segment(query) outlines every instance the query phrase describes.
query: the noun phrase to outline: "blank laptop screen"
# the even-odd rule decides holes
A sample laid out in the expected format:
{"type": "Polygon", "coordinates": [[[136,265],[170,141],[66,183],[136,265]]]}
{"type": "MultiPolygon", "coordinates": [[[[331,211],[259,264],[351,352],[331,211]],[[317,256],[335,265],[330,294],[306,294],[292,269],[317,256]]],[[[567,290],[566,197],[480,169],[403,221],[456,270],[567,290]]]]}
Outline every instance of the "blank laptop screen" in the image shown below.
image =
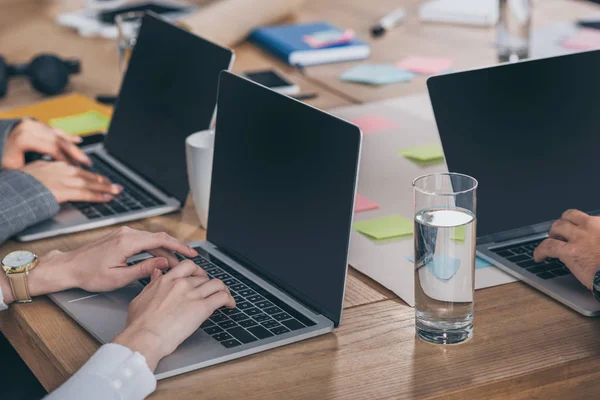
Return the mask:
{"type": "Polygon", "coordinates": [[[220,82],[208,230],[208,240],[218,247],[233,254],[246,261],[245,266],[264,276],[338,324],[341,316],[353,206],[361,140],[361,132],[356,126],[232,74],[223,71],[220,82]]]}
{"type": "Polygon", "coordinates": [[[556,219],[567,209],[576,208],[589,212],[600,208],[600,185],[597,178],[600,168],[600,51],[596,51],[546,59],[530,61],[430,78],[428,85],[438,127],[450,171],[465,173],[479,180],[477,197],[478,237],[528,226],[556,219]]]}
{"type": "Polygon", "coordinates": [[[121,88],[118,101],[104,145],[109,153],[163,191],[184,203],[189,191],[185,157],[185,137],[197,131],[208,129],[215,111],[219,72],[229,67],[233,56],[232,52],[185,31],[157,17],[146,14],[121,88]]]}

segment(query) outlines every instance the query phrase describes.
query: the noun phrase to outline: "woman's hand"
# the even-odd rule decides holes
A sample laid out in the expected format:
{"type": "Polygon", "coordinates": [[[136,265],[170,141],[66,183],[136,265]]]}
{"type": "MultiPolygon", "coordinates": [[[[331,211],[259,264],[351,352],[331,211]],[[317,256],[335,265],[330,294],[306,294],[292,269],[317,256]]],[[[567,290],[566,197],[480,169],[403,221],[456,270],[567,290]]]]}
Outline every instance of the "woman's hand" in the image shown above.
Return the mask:
{"type": "Polygon", "coordinates": [[[106,178],[88,171],[76,166],[70,165],[61,161],[56,161],[52,162],[39,160],[28,164],[19,169],[32,176],[47,188],[54,196],[59,204],[70,201],[87,202],[106,202],[112,200],[114,196],[119,194],[123,189],[120,185],[113,184],[106,178]]]}
{"type": "Polygon", "coordinates": [[[41,257],[38,265],[29,274],[29,288],[32,296],[56,292],[72,288],[79,288],[92,292],[102,292],[114,290],[125,286],[132,282],[148,276],[156,269],[161,270],[177,265],[178,260],[172,252],[177,252],[188,257],[195,257],[198,252],[165,233],[153,233],[135,230],[127,227],[123,227],[79,249],[68,252],[53,251],[41,257]],[[155,256],[132,266],[127,266],[126,259],[143,251],[147,251],[155,256]]]}
{"type": "Polygon", "coordinates": [[[57,129],[37,121],[29,119],[25,119],[16,126],[8,136],[6,140],[4,152],[2,159],[2,168],[7,169],[15,169],[22,168],[25,164],[25,153],[30,151],[48,155],[57,161],[63,161],[74,164],[80,164],[91,165],[91,161],[88,157],[76,144],[81,142],[81,138],[77,136],[71,136],[57,129]]]}
{"type": "Polygon", "coordinates": [[[113,342],[127,347],[144,355],[150,369],[154,371],[160,359],[170,354],[187,338],[194,333],[205,320],[216,310],[224,306],[231,308],[235,307],[235,301],[224,283],[217,279],[209,279],[204,271],[191,261],[185,260],[164,275],[155,270],[152,274],[152,280],[131,303],[126,328],[115,338],[113,342]]]}

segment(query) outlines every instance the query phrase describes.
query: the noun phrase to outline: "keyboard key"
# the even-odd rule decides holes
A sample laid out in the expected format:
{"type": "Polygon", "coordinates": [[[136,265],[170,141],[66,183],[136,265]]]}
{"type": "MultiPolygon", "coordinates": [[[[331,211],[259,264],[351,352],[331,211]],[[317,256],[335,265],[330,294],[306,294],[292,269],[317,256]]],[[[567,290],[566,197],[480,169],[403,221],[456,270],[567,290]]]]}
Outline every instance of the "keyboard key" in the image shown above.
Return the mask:
{"type": "Polygon", "coordinates": [[[241,313],[241,311],[240,310],[236,308],[230,309],[224,308],[226,309],[222,309],[221,312],[222,313],[226,315],[231,316],[231,315],[241,313]]]}
{"type": "Polygon", "coordinates": [[[218,324],[221,328],[225,329],[228,329],[238,325],[234,322],[235,321],[229,320],[221,322],[218,324]]]}
{"type": "Polygon", "coordinates": [[[214,326],[215,324],[214,322],[209,319],[207,319],[203,324],[202,322],[201,328],[205,328],[207,327],[214,326]]]}
{"type": "Polygon", "coordinates": [[[549,279],[551,279],[557,277],[553,274],[549,272],[543,272],[539,274],[536,275],[539,277],[546,280],[549,279]]]}
{"type": "Polygon", "coordinates": [[[526,261],[517,263],[520,267],[525,268],[529,268],[533,266],[540,265],[533,260],[528,260],[530,261],[526,261]]]}
{"type": "Polygon", "coordinates": [[[269,330],[276,335],[279,335],[285,333],[290,332],[290,330],[282,326],[277,327],[269,330]]]}
{"type": "Polygon", "coordinates": [[[235,314],[230,316],[230,318],[234,321],[239,322],[251,318],[245,314],[240,312],[239,314],[235,314]]]}
{"type": "Polygon", "coordinates": [[[248,288],[243,284],[240,283],[232,286],[231,285],[231,289],[232,289],[239,292],[240,291],[248,288]]]}
{"type": "Polygon", "coordinates": [[[273,320],[268,320],[263,322],[260,324],[266,328],[272,328],[280,325],[279,323],[273,320]]]}
{"type": "Polygon", "coordinates": [[[282,313],[280,313],[272,315],[272,319],[273,318],[278,321],[281,321],[286,320],[292,318],[290,315],[284,312],[282,313]]]}
{"type": "Polygon", "coordinates": [[[514,253],[512,251],[508,250],[500,250],[502,251],[498,251],[495,253],[502,257],[509,257],[514,255],[514,253]]]}
{"type": "Polygon", "coordinates": [[[244,329],[240,327],[236,327],[228,330],[227,332],[233,336],[238,340],[244,344],[252,342],[257,340],[254,336],[249,333],[244,329]]]}
{"type": "Polygon", "coordinates": [[[298,321],[294,319],[291,319],[283,321],[281,323],[291,330],[297,330],[302,328],[305,327],[303,324],[298,321]]]}
{"type": "Polygon", "coordinates": [[[215,340],[220,341],[229,340],[227,339],[232,339],[232,336],[230,335],[226,332],[222,332],[212,336],[215,340]]]}
{"type": "Polygon", "coordinates": [[[263,339],[274,336],[273,335],[273,334],[263,327],[261,326],[256,326],[248,328],[249,333],[250,332],[259,339],[263,339]]]}
{"type": "Polygon", "coordinates": [[[253,291],[249,289],[245,289],[237,292],[242,296],[246,297],[248,296],[255,295],[257,294],[253,291]]]}
{"type": "Polygon", "coordinates": [[[264,308],[271,307],[274,305],[268,301],[264,300],[265,301],[260,301],[255,303],[256,306],[260,308],[264,308]]]}
{"type": "Polygon", "coordinates": [[[247,315],[252,316],[262,313],[262,310],[261,310],[257,308],[253,307],[245,310],[244,311],[247,315]]]}
{"type": "Polygon", "coordinates": [[[220,332],[223,332],[223,329],[217,326],[213,326],[202,329],[207,333],[207,334],[212,335],[216,334],[220,332]]]}
{"type": "Polygon", "coordinates": [[[259,301],[264,300],[264,298],[258,295],[254,295],[246,297],[246,300],[254,303],[259,301]]]}
{"type": "Polygon", "coordinates": [[[237,306],[240,310],[244,310],[253,307],[253,305],[252,304],[248,302],[243,301],[239,303],[238,302],[237,306]]]}
{"type": "Polygon", "coordinates": [[[231,340],[225,340],[220,342],[224,347],[229,348],[235,347],[240,345],[242,344],[238,341],[234,339],[229,339],[231,340]]]}
{"type": "MultiPolygon", "coordinates": [[[[228,286],[230,286],[235,285],[238,281],[232,278],[227,279],[223,280],[223,283],[228,286]]],[[[242,295],[243,297],[243,294],[242,295]]]]}
{"type": "Polygon", "coordinates": [[[562,276],[569,275],[571,274],[570,270],[562,268],[561,269],[557,269],[550,271],[553,274],[557,276],[562,276]]]}
{"type": "Polygon", "coordinates": [[[220,313],[214,313],[210,318],[212,321],[217,323],[222,322],[228,320],[228,318],[224,315],[220,313]]]}
{"type": "Polygon", "coordinates": [[[257,322],[261,322],[272,319],[267,315],[262,313],[253,316],[254,320],[259,321],[257,322]]]}
{"type": "Polygon", "coordinates": [[[225,273],[217,273],[219,274],[214,274],[214,278],[222,280],[224,280],[232,277],[229,274],[225,273]]]}
{"type": "Polygon", "coordinates": [[[512,252],[516,254],[530,253],[529,252],[529,250],[527,248],[523,247],[518,247],[520,248],[511,249],[512,252]]]}
{"type": "Polygon", "coordinates": [[[280,308],[276,307],[270,307],[268,308],[264,308],[266,309],[262,310],[268,314],[272,315],[274,314],[281,313],[282,311],[280,308]]]}
{"type": "Polygon", "coordinates": [[[258,325],[258,323],[251,319],[247,319],[239,322],[239,325],[245,328],[247,328],[258,325]]]}
{"type": "Polygon", "coordinates": [[[232,295],[232,296],[236,302],[236,304],[240,302],[243,302],[244,300],[245,299],[241,296],[237,295],[232,295]]]}
{"type": "Polygon", "coordinates": [[[526,255],[514,255],[516,256],[507,257],[508,260],[512,262],[517,263],[530,260],[532,258],[526,255]]]}

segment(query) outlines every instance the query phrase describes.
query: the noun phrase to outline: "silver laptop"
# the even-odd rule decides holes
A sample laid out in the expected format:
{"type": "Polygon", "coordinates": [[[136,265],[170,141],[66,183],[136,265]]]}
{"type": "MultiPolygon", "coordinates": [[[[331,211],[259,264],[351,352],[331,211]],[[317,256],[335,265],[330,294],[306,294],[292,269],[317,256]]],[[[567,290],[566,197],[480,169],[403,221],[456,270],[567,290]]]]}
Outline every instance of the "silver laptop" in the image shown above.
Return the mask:
{"type": "Polygon", "coordinates": [[[219,72],[230,68],[234,57],[232,51],[218,46],[177,27],[159,17],[148,14],[144,19],[120,92],[118,102],[104,143],[84,149],[94,163],[91,170],[107,177],[113,182],[121,184],[125,189],[118,197],[107,203],[65,203],[55,217],[29,228],[18,235],[17,240],[28,241],[100,227],[175,211],[183,206],[189,191],[185,162],[185,139],[189,134],[208,128],[214,119],[219,72]]]}
{"type": "MultiPolygon", "coordinates": [[[[219,309],[187,340],[172,354],[159,363],[155,374],[160,379],[327,333],[341,323],[351,225],[361,146],[361,132],[357,127],[342,120],[228,72],[222,72],[220,83],[207,240],[190,244],[201,254],[193,260],[213,278],[218,278],[228,285],[237,303],[236,309],[219,309]]],[[[109,342],[124,328],[129,304],[147,282],[141,281],[112,293],[94,294],[75,289],[50,296],[55,302],[101,342],[109,342]]],[[[129,260],[131,264],[150,256],[142,254],[129,260]]]]}
{"type": "Polygon", "coordinates": [[[477,208],[477,253],[504,270],[585,316],[600,316],[600,303],[595,300],[590,291],[580,284],[560,260],[552,258],[537,264],[533,259],[533,251],[547,235],[552,222],[568,209],[575,208],[594,215],[600,207],[600,186],[597,182],[600,141],[600,115],[598,111],[600,50],[552,58],[535,60],[433,77],[428,80],[428,88],[449,170],[470,175],[479,180],[477,208]]]}

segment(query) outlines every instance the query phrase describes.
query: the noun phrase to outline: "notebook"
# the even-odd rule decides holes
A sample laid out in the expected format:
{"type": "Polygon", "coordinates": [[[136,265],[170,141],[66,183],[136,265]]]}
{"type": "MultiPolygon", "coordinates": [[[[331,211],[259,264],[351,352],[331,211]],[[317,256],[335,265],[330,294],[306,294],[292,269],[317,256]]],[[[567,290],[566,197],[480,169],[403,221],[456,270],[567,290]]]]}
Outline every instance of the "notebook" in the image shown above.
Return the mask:
{"type": "Polygon", "coordinates": [[[351,40],[350,42],[326,47],[316,48],[312,47],[304,40],[305,36],[334,29],[341,30],[325,22],[273,26],[258,28],[251,33],[250,40],[291,65],[300,66],[306,66],[363,59],[370,56],[370,48],[366,43],[356,39],[351,40]]]}

